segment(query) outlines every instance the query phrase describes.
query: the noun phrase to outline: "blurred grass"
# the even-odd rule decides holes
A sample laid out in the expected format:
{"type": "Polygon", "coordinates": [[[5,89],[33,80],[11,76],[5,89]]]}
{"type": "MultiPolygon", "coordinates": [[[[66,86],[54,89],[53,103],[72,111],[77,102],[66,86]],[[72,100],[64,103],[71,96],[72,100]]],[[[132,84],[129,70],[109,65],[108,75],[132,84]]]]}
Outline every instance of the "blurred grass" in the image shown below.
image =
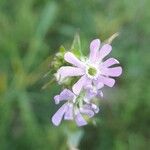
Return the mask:
{"type": "Polygon", "coordinates": [[[58,1],[46,0],[1,0],[0,3],[0,150],[24,150],[28,149],[37,150],[64,150],[68,149],[67,138],[79,138],[79,149],[106,150],[136,150],[147,149],[149,145],[150,132],[149,128],[150,124],[150,87],[149,83],[150,61],[149,43],[150,31],[150,8],[150,0],[106,0],[83,0],[79,1],[67,0],[58,1]],[[50,59],[62,43],[69,50],[74,35],[78,30],[81,36],[81,47],[84,54],[88,54],[88,46],[90,41],[94,38],[98,37],[103,41],[116,32],[120,32],[119,38],[115,39],[113,43],[113,50],[112,55],[119,59],[124,69],[122,77],[118,79],[115,88],[111,89],[104,89],[105,99],[102,103],[102,109],[100,114],[95,118],[96,122],[96,126],[89,125],[81,129],[76,128],[73,123],[64,123],[56,129],[49,120],[52,115],[57,109],[53,101],[53,96],[58,93],[60,88],[55,85],[46,90],[41,90],[42,85],[49,80],[41,78],[50,68],[48,67],[50,59]],[[80,138],[76,134],[80,129],[83,134],[80,138]],[[70,134],[66,135],[66,129],[70,134]]]}

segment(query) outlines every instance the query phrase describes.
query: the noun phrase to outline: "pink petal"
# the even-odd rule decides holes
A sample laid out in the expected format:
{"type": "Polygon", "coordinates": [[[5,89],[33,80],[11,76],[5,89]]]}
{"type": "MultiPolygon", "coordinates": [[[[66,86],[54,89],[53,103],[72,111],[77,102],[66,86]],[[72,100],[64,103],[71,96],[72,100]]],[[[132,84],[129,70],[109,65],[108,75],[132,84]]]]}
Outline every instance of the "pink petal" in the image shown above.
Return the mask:
{"type": "Polygon", "coordinates": [[[63,116],[67,109],[67,104],[65,104],[61,106],[57,112],[53,115],[52,120],[53,124],[57,126],[61,123],[63,116]]]}
{"type": "Polygon", "coordinates": [[[95,86],[96,86],[97,89],[101,89],[104,85],[102,81],[98,80],[95,80],[93,81],[95,86]]]}
{"type": "Polygon", "coordinates": [[[91,118],[92,117],[94,116],[94,113],[91,108],[86,107],[86,105],[82,105],[84,106],[80,108],[80,111],[81,113],[86,115],[91,118]]]}
{"type": "Polygon", "coordinates": [[[109,67],[115,64],[119,64],[119,61],[114,58],[110,58],[108,59],[104,62],[102,64],[103,67],[109,67]]]}
{"type": "Polygon", "coordinates": [[[67,111],[65,112],[64,119],[67,120],[73,120],[73,104],[69,104],[68,107],[67,111]]]}
{"type": "Polygon", "coordinates": [[[102,69],[101,67],[101,74],[107,76],[116,77],[120,76],[122,72],[122,68],[119,66],[120,67],[107,68],[103,67],[102,69]]]}
{"type": "Polygon", "coordinates": [[[97,95],[97,91],[95,91],[92,89],[87,91],[86,90],[86,95],[83,100],[87,103],[90,103],[93,98],[97,95]]]}
{"type": "Polygon", "coordinates": [[[92,41],[90,45],[90,54],[89,59],[92,61],[90,62],[94,62],[97,56],[98,51],[100,47],[100,40],[98,39],[96,39],[92,41]]]}
{"type": "Polygon", "coordinates": [[[68,66],[64,66],[66,67],[61,67],[58,71],[58,73],[62,79],[66,77],[79,76],[83,75],[84,74],[84,70],[80,68],[68,66]]]}
{"type": "Polygon", "coordinates": [[[99,107],[97,105],[93,104],[91,104],[91,106],[95,113],[98,113],[99,111],[99,107]]]}
{"type": "Polygon", "coordinates": [[[60,101],[69,100],[73,100],[74,97],[74,93],[67,89],[65,89],[59,94],[61,95],[56,95],[54,98],[56,104],[59,104],[60,101]]]}
{"type": "Polygon", "coordinates": [[[87,81],[88,80],[85,74],[84,76],[83,76],[73,85],[72,89],[75,94],[78,95],[87,81]]]}
{"type": "Polygon", "coordinates": [[[122,68],[120,67],[115,67],[113,68],[109,68],[107,74],[112,77],[117,77],[121,75],[122,73],[122,68]]]}
{"type": "Polygon", "coordinates": [[[110,53],[112,49],[111,45],[107,44],[105,44],[105,46],[104,44],[100,50],[98,55],[100,60],[101,60],[110,53]]]}
{"type": "Polygon", "coordinates": [[[60,100],[59,94],[58,96],[57,94],[54,98],[55,102],[55,104],[59,104],[60,100]]]}
{"type": "Polygon", "coordinates": [[[80,113],[79,113],[75,116],[75,120],[77,124],[79,127],[82,126],[86,125],[87,123],[80,113]]]}
{"type": "Polygon", "coordinates": [[[98,82],[102,82],[106,85],[110,87],[113,87],[115,83],[115,80],[111,78],[102,76],[100,76],[98,80],[100,81],[98,82]]]}
{"type": "Polygon", "coordinates": [[[79,60],[73,53],[69,52],[68,52],[64,55],[64,59],[68,62],[75,66],[80,68],[84,68],[84,63],[79,60]]]}

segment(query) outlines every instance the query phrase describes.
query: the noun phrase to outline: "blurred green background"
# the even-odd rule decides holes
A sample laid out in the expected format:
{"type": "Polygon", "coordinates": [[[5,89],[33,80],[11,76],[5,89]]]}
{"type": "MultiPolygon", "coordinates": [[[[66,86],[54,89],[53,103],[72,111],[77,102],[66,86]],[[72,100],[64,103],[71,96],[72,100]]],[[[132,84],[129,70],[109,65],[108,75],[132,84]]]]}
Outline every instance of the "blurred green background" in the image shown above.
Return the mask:
{"type": "Polygon", "coordinates": [[[150,0],[68,0],[0,0],[0,150],[73,150],[74,145],[81,150],[146,150],[150,145],[150,53],[150,0]],[[52,68],[49,67],[50,60],[49,56],[53,56],[58,50],[60,45],[64,45],[69,50],[74,34],[78,31],[81,37],[82,49],[87,53],[90,41],[95,38],[99,38],[103,41],[116,32],[120,31],[120,36],[112,42],[113,50],[111,54],[121,62],[123,69],[123,75],[118,79],[114,88],[104,88],[105,100],[102,102],[101,111],[95,118],[95,125],[90,124],[82,128],[77,128],[74,123],[64,122],[58,127],[53,126],[50,119],[59,106],[55,106],[53,99],[54,95],[60,92],[60,88],[54,84],[45,90],[41,90],[41,87],[50,80],[51,76],[45,79],[43,75],[52,68]]]}

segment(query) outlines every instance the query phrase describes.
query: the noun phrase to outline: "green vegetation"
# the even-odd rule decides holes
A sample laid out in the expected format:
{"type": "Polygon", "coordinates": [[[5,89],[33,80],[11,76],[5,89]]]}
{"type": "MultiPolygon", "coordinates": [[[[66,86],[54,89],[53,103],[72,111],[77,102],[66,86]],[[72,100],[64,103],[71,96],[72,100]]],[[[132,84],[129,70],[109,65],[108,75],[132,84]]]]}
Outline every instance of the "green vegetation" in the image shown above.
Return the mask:
{"type": "Polygon", "coordinates": [[[150,86],[149,82],[150,62],[149,40],[150,36],[150,0],[78,0],[80,1],[71,0],[0,0],[0,150],[64,150],[71,149],[72,145],[78,145],[79,150],[144,150],[148,148],[150,141],[149,142],[150,131],[149,127],[150,123],[150,86]],[[53,126],[50,119],[58,107],[55,107],[53,96],[59,92],[61,88],[50,82],[47,89],[42,90],[42,86],[50,81],[52,77],[51,73],[44,78],[44,74],[52,70],[49,66],[51,59],[58,50],[60,45],[64,45],[66,49],[70,49],[75,32],[79,32],[81,37],[81,47],[83,54],[88,54],[89,44],[92,39],[99,38],[103,41],[116,32],[120,32],[120,36],[113,41],[113,51],[111,55],[117,58],[121,62],[123,69],[123,75],[118,79],[114,88],[104,88],[105,99],[101,103],[101,112],[96,117],[94,122],[83,128],[77,128],[74,123],[63,122],[60,127],[53,126]]]}

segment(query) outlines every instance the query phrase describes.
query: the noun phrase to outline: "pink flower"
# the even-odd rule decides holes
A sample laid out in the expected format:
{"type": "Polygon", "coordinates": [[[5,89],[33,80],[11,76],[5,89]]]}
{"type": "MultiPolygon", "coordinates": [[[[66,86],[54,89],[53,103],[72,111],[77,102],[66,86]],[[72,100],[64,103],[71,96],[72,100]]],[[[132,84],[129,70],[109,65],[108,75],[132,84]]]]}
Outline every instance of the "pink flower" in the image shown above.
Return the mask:
{"type": "Polygon", "coordinates": [[[81,92],[82,88],[83,88],[90,85],[95,87],[98,89],[102,88],[105,84],[106,85],[110,87],[113,87],[115,83],[115,79],[111,78],[120,76],[122,72],[122,68],[119,66],[112,67],[114,66],[112,65],[117,65],[120,63],[114,58],[110,58],[106,60],[103,59],[110,53],[112,49],[111,45],[107,44],[101,45],[99,39],[96,39],[92,41],[90,45],[90,51],[89,58],[88,58],[84,60],[79,60],[73,53],[69,52],[65,53],[64,58],[67,62],[73,65],[74,66],[64,66],[59,69],[58,72],[57,72],[61,80],[62,80],[67,77],[69,77],[80,76],[81,78],[73,85],[72,89],[74,93],[78,95],[81,92]]]}
{"type": "Polygon", "coordinates": [[[65,101],[65,102],[52,117],[52,121],[55,126],[57,126],[61,123],[62,119],[67,120],[75,120],[77,126],[83,126],[87,124],[87,122],[82,115],[82,114],[88,116],[90,118],[94,116],[95,114],[99,112],[99,108],[95,104],[91,103],[87,104],[83,104],[80,106],[77,105],[77,102],[78,104],[80,100],[83,102],[84,98],[82,99],[78,99],[78,98],[73,92],[68,89],[64,89],[60,94],[55,96],[54,99],[56,104],[58,104],[63,101],[65,101]]]}

